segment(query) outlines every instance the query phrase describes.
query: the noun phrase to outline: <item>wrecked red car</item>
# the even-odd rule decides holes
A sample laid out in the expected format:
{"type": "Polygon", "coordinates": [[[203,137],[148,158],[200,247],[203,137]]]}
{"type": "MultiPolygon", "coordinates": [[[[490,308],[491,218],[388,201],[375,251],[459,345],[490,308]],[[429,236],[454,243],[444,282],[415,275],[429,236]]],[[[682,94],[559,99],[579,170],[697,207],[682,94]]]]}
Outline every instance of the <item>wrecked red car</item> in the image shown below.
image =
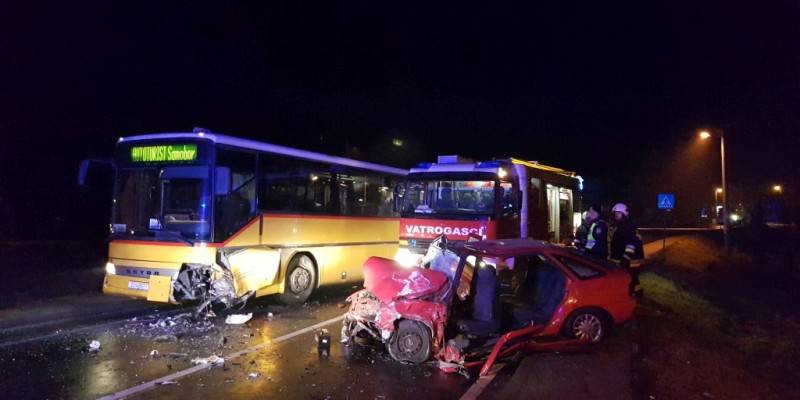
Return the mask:
{"type": "Polygon", "coordinates": [[[593,261],[570,249],[531,239],[494,240],[470,242],[449,249],[443,236],[433,242],[421,266],[408,268],[386,258],[372,257],[364,263],[364,288],[348,297],[350,308],[343,321],[342,341],[348,343],[380,342],[385,344],[390,355],[397,361],[418,364],[435,357],[444,369],[453,371],[482,366],[481,374],[485,373],[496,359],[523,350],[566,350],[574,346],[600,342],[614,325],[628,321],[633,315],[635,300],[628,293],[629,274],[614,264],[593,261]]]}

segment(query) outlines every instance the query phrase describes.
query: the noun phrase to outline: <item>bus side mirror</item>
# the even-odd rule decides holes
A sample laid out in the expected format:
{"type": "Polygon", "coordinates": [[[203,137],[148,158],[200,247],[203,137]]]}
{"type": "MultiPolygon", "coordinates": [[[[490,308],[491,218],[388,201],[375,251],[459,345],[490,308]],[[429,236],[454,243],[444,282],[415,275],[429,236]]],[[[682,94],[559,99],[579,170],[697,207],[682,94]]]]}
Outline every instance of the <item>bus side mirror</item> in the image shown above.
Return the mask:
{"type": "Polygon", "coordinates": [[[226,167],[216,167],[215,172],[215,195],[227,195],[231,190],[231,173],[230,168],[226,167]]]}
{"type": "Polygon", "coordinates": [[[79,166],[78,183],[79,186],[85,186],[88,173],[88,172],[91,162],[91,160],[87,159],[83,159],[85,160],[82,160],[79,166]]]}
{"type": "Polygon", "coordinates": [[[523,202],[523,194],[522,190],[517,192],[515,208],[518,212],[522,210],[523,202]]]}
{"type": "Polygon", "coordinates": [[[81,161],[79,165],[78,178],[78,186],[85,186],[93,163],[98,164],[104,165],[111,168],[112,170],[115,166],[113,159],[105,158],[88,158],[81,161]]]}

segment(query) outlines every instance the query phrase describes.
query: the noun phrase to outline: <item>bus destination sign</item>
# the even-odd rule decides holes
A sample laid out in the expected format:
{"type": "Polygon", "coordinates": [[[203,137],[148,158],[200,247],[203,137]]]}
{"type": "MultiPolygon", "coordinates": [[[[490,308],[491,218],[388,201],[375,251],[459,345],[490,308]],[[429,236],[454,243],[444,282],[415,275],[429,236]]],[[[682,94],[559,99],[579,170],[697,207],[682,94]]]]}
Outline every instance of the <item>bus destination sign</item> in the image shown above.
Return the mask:
{"type": "Polygon", "coordinates": [[[178,145],[164,145],[142,146],[135,146],[131,148],[131,161],[143,163],[152,162],[190,162],[196,160],[197,156],[197,144],[180,144],[178,145]]]}

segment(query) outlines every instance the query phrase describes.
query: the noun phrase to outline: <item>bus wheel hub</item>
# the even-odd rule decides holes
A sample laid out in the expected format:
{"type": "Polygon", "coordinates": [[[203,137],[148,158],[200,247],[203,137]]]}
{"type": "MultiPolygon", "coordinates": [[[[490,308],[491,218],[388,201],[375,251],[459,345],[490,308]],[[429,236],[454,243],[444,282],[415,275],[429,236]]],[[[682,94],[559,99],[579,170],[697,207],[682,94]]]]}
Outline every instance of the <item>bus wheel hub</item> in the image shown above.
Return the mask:
{"type": "Polygon", "coordinates": [[[304,268],[300,267],[301,268],[295,268],[290,277],[290,288],[293,293],[298,293],[302,292],[307,289],[310,285],[311,279],[311,275],[309,271],[304,268]]]}

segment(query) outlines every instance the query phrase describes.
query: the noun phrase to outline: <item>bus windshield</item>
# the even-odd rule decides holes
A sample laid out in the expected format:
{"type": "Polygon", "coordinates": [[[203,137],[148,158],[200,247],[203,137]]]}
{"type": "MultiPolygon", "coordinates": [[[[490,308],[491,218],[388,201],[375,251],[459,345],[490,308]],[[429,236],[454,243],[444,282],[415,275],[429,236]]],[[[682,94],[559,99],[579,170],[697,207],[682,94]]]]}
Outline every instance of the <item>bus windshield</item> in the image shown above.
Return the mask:
{"type": "Polygon", "coordinates": [[[121,169],[117,174],[116,191],[113,205],[111,230],[113,235],[148,237],[161,241],[181,241],[206,240],[210,239],[210,211],[208,203],[210,189],[208,168],[203,166],[180,167],[171,166],[165,167],[121,169]]]}
{"type": "Polygon", "coordinates": [[[403,202],[403,216],[422,216],[428,214],[448,214],[489,215],[494,214],[495,182],[488,180],[408,180],[403,202]]]}

